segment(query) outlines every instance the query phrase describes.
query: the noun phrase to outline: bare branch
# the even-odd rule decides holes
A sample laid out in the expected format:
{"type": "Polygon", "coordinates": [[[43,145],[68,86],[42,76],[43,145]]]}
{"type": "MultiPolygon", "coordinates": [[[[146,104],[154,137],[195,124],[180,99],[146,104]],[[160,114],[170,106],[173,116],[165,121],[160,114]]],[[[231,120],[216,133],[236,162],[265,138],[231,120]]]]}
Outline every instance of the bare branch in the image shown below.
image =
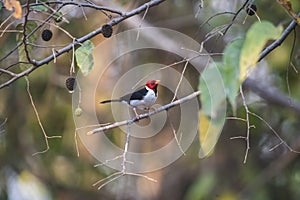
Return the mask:
{"type": "Polygon", "coordinates": [[[250,149],[250,129],[251,127],[249,117],[249,111],[246,100],[243,93],[242,86],[240,86],[240,93],[243,101],[243,105],[245,109],[246,113],[246,117],[245,121],[246,119],[247,128],[246,137],[244,138],[246,141],[246,150],[244,158],[244,164],[246,163],[248,154],[250,149]]]}
{"type": "MultiPolygon", "coordinates": [[[[275,41],[263,50],[260,55],[258,62],[260,61],[276,48],[282,44],[283,42],[291,32],[297,25],[297,22],[294,20],[291,21],[291,22],[286,29],[285,29],[280,38],[275,41]]],[[[300,16],[300,13],[297,15],[300,16]]]]}
{"type": "Polygon", "coordinates": [[[300,103],[295,101],[291,101],[290,97],[287,96],[281,92],[277,90],[272,90],[269,88],[267,88],[262,85],[257,83],[256,81],[249,78],[248,78],[244,81],[243,86],[244,87],[250,89],[250,90],[258,95],[262,98],[266,100],[270,103],[271,103],[288,108],[300,115],[300,103]]]}
{"type": "Polygon", "coordinates": [[[46,146],[45,150],[34,153],[33,156],[39,154],[47,152],[50,149],[48,139],[57,138],[61,138],[61,136],[48,136],[46,132],[40,119],[39,114],[37,110],[32,96],[30,90],[30,84],[29,80],[27,76],[25,76],[25,78],[27,86],[27,92],[30,99],[31,104],[37,119],[40,127],[43,133],[45,140],[46,146]]]}
{"type": "Polygon", "coordinates": [[[35,6],[47,4],[45,5],[52,5],[54,4],[64,6],[70,5],[74,5],[79,7],[83,7],[90,8],[97,10],[106,11],[108,12],[117,14],[122,16],[124,13],[122,11],[115,9],[107,7],[101,6],[95,5],[97,4],[86,3],[71,1],[46,1],[48,2],[33,3],[29,5],[31,6],[35,6]]]}
{"type": "Polygon", "coordinates": [[[26,31],[28,19],[29,13],[30,13],[29,8],[30,8],[29,3],[30,1],[28,0],[26,6],[26,11],[23,27],[23,38],[22,42],[24,46],[24,49],[26,57],[28,61],[28,62],[32,63],[29,52],[27,45],[27,36],[26,31]]]}
{"type": "Polygon", "coordinates": [[[300,152],[296,150],[292,149],[294,148],[290,146],[284,141],[284,139],[280,137],[280,136],[269,123],[260,116],[255,113],[251,112],[248,113],[254,116],[263,122],[273,133],[280,141],[280,143],[279,143],[270,149],[268,150],[271,151],[272,151],[278,147],[278,146],[283,145],[287,148],[290,149],[288,150],[294,153],[298,153],[299,154],[300,152]]]}
{"type": "MultiPolygon", "coordinates": [[[[38,68],[50,62],[59,56],[73,49],[73,47],[90,39],[100,33],[102,33],[102,25],[101,27],[87,34],[64,47],[56,51],[55,54],[51,54],[51,55],[39,61],[32,60],[32,62],[33,66],[32,66],[13,77],[0,85],[0,89],[9,85],[14,82],[20,78],[25,76],[29,74],[38,68]]],[[[113,26],[118,24],[123,21],[144,11],[151,7],[155,6],[165,1],[166,0],[152,0],[128,12],[124,12],[121,16],[114,18],[109,22],[106,24],[113,26]]],[[[20,42],[9,54],[0,59],[0,62],[14,52],[21,44],[20,42]]],[[[27,38],[31,35],[42,26],[43,26],[43,22],[34,30],[29,34],[28,33],[27,38]]],[[[45,21],[45,23],[51,19],[55,13],[52,13],[45,21]]],[[[59,5],[61,6],[55,11],[58,12],[63,6],[64,5],[59,5]]]]}
{"type": "Polygon", "coordinates": [[[190,100],[196,97],[202,93],[199,91],[197,91],[187,96],[160,107],[157,109],[148,113],[142,114],[137,117],[132,118],[134,119],[126,120],[114,123],[109,125],[94,129],[88,132],[87,131],[87,135],[90,135],[107,130],[121,126],[128,125],[140,120],[147,118],[148,118],[153,115],[163,111],[166,110],[190,100]]]}
{"type": "Polygon", "coordinates": [[[231,21],[231,22],[227,27],[223,33],[225,35],[227,32],[231,27],[239,14],[247,5],[249,2],[249,0],[246,0],[244,3],[234,15],[231,21]]]}

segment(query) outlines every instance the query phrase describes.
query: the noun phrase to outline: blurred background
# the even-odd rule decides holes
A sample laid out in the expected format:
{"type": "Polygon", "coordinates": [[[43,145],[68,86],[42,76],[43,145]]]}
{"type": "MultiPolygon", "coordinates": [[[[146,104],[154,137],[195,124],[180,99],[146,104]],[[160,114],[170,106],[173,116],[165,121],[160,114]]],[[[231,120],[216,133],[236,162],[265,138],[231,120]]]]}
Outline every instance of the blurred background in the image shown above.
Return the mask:
{"type": "MultiPolygon", "coordinates": [[[[9,86],[0,90],[0,199],[62,199],[66,200],[93,199],[166,199],[180,200],[211,199],[226,200],[245,199],[268,200],[286,199],[295,200],[300,198],[300,163],[299,154],[291,151],[278,139],[270,127],[256,117],[250,117],[250,121],[253,126],[250,136],[250,149],[247,162],[243,163],[247,143],[243,139],[230,140],[231,137],[244,136],[247,130],[246,123],[239,120],[228,119],[213,153],[205,159],[199,159],[198,154],[200,145],[197,137],[185,154],[169,166],[145,175],[155,179],[156,183],[141,177],[131,176],[124,176],[110,183],[100,190],[91,185],[116,171],[106,166],[94,167],[98,162],[78,139],[79,156],[78,158],[74,138],[75,128],[72,111],[72,96],[65,87],[65,81],[69,76],[72,52],[60,56],[57,60],[39,68],[29,76],[31,92],[45,130],[49,136],[59,135],[63,138],[49,139],[50,151],[33,156],[33,154],[46,148],[45,139],[39,125],[26,90],[26,82],[23,78],[9,86]],[[276,149],[269,150],[280,144],[276,149]]],[[[202,1],[190,0],[169,0],[149,9],[141,22],[144,13],[126,20],[114,27],[114,34],[139,26],[154,26],[167,28],[181,32],[201,43],[211,31],[218,27],[230,23],[233,16],[230,12],[236,12],[244,2],[239,0],[220,1],[216,0],[206,0],[202,9],[200,5],[202,1]],[[208,19],[219,13],[225,13],[216,16],[206,23],[208,19]]],[[[299,26],[295,30],[282,45],[260,62],[251,77],[255,85],[283,96],[289,97],[291,102],[300,102],[299,78],[300,60],[299,26]],[[296,34],[296,42],[292,34],[296,34]],[[288,64],[293,62],[293,68],[288,64]]],[[[276,105],[272,99],[263,99],[248,87],[244,89],[250,111],[259,114],[294,150],[300,150],[299,121],[300,110],[276,105]]],[[[145,56],[141,56],[137,53],[126,56],[112,65],[97,87],[96,101],[109,98],[114,85],[122,75],[130,70],[132,66],[149,62],[172,64],[180,59],[175,56],[149,50],[145,56]]],[[[109,19],[99,11],[84,8],[84,16],[81,8],[67,7],[62,11],[69,23],[61,22],[57,24],[75,37],[80,37],[105,24],[109,19]]],[[[229,31],[222,37],[213,37],[204,44],[204,48],[211,53],[221,53],[228,42],[236,38],[244,36],[247,30],[258,18],[254,16],[248,16],[246,12],[242,11],[229,31]]],[[[253,1],[257,6],[257,14],[261,20],[265,20],[286,27],[292,19],[277,2],[270,1],[253,1]]],[[[53,37],[50,42],[38,41],[39,43],[50,47],[41,49],[35,53],[36,59],[41,59],[52,53],[51,45],[62,45],[72,42],[62,31],[52,26],[53,37]]],[[[94,3],[128,11],[147,1],[124,1],[99,1],[94,3]]],[[[16,45],[15,33],[5,33],[0,38],[0,54],[1,58],[16,45]]],[[[173,137],[168,123],[152,146],[160,146],[168,142],[173,137]]],[[[112,121],[110,106],[100,108],[95,105],[89,105],[97,110],[97,116],[101,122],[112,121]]],[[[199,74],[192,68],[186,68],[185,77],[196,91],[198,84],[199,74]]],[[[160,86],[158,103],[163,105],[169,102],[173,96],[172,92],[160,86]]],[[[122,147],[125,138],[124,134],[120,135],[119,129],[113,129],[108,136],[110,140],[122,147]]],[[[239,97],[236,117],[245,118],[245,110],[239,97]]],[[[1,62],[1,67],[8,66],[19,58],[14,54],[1,62]]],[[[168,111],[175,125],[180,115],[178,108],[168,111]]],[[[107,54],[97,50],[96,59],[97,67],[102,68],[101,61],[107,54]]],[[[105,40],[101,34],[91,39],[95,47],[105,40]]],[[[294,0],[292,4],[295,12],[300,11],[300,1],[294,0]]],[[[102,51],[114,53],[119,47],[107,46],[102,51]]],[[[8,12],[1,9],[0,14],[1,23],[7,18],[8,12]]],[[[181,72],[184,65],[176,65],[174,69],[181,72]]],[[[214,60],[221,60],[221,56],[215,56],[214,60]]],[[[233,115],[228,108],[228,117],[233,115]]],[[[15,21],[16,26],[21,21],[15,21]]],[[[189,120],[199,120],[193,117],[189,120]]],[[[145,141],[145,148],[149,147],[145,141]]]]}

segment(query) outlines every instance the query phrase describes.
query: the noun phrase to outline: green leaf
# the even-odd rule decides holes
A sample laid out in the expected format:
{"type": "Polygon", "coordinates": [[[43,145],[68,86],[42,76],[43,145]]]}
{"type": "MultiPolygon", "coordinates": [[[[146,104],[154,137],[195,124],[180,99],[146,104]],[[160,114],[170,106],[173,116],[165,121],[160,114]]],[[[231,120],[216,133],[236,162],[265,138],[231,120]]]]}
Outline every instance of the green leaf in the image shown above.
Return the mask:
{"type": "Polygon", "coordinates": [[[201,92],[200,100],[201,98],[201,110],[198,115],[199,115],[199,140],[200,144],[199,157],[203,158],[209,155],[213,152],[214,147],[217,142],[224,124],[226,115],[226,96],[223,82],[221,74],[218,68],[223,64],[219,63],[212,63],[203,71],[200,78],[200,82],[199,89],[201,92]]]}
{"type": "MultiPolygon", "coordinates": [[[[28,62],[26,55],[25,50],[24,44],[22,44],[18,49],[19,57],[19,61],[22,62],[28,62]]],[[[32,34],[30,33],[37,27],[37,23],[36,23],[33,21],[27,21],[26,26],[26,35],[32,34]]],[[[35,43],[37,39],[38,35],[37,31],[31,35],[27,39],[27,43],[35,43]]],[[[23,33],[17,33],[16,36],[16,40],[18,43],[23,41],[23,33]]],[[[23,24],[18,24],[16,28],[18,30],[23,31],[23,24]]],[[[33,46],[29,45],[27,45],[27,49],[29,53],[30,54],[33,49],[33,46]]],[[[22,66],[21,68],[23,68],[22,66]]]]}
{"type": "Polygon", "coordinates": [[[223,64],[223,66],[219,68],[223,78],[224,83],[226,95],[233,109],[234,114],[236,111],[236,100],[235,100],[239,90],[240,84],[239,76],[240,72],[239,65],[240,55],[244,40],[240,39],[238,39],[227,45],[227,46],[224,51],[223,64]]]}
{"type": "MultiPolygon", "coordinates": [[[[199,115],[199,128],[198,126],[199,134],[199,140],[200,144],[199,157],[202,158],[209,156],[213,153],[214,148],[218,140],[224,125],[225,121],[225,115],[221,114],[214,118],[211,118],[204,114],[200,110],[199,115]]],[[[220,107],[219,113],[224,113],[227,111],[225,110],[220,110],[224,108],[225,107],[220,107]]]]}
{"type": "Polygon", "coordinates": [[[213,118],[217,115],[216,114],[217,109],[222,102],[226,101],[226,96],[224,88],[224,85],[221,74],[219,68],[223,65],[220,63],[211,63],[210,65],[205,68],[201,75],[200,80],[199,90],[201,91],[201,104],[202,108],[201,108],[204,114],[213,118]]]}
{"type": "Polygon", "coordinates": [[[93,68],[94,64],[93,55],[92,55],[94,47],[93,43],[89,40],[87,40],[75,51],[75,55],[77,64],[84,76],[87,76],[89,73],[93,68]]]}
{"type": "Polygon", "coordinates": [[[30,7],[32,8],[31,9],[35,10],[36,11],[42,11],[47,12],[49,10],[48,7],[47,7],[43,5],[34,5],[30,7]]]}
{"type": "Polygon", "coordinates": [[[257,22],[251,26],[246,35],[245,41],[242,48],[241,52],[240,61],[240,81],[242,82],[245,80],[249,73],[255,66],[259,58],[260,53],[268,40],[275,40],[280,37],[281,34],[283,29],[280,25],[280,27],[276,27],[272,24],[270,22],[264,21],[260,21],[262,22],[257,22]]]}

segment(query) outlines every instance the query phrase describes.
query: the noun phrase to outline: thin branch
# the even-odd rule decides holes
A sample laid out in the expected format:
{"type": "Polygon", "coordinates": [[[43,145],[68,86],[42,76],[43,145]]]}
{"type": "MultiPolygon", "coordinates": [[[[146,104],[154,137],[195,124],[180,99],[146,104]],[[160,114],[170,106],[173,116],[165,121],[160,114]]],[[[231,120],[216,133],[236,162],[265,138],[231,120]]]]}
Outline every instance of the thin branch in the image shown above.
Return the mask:
{"type": "MultiPolygon", "coordinates": [[[[46,23],[53,18],[54,15],[61,10],[63,6],[61,6],[56,9],[56,12],[54,12],[50,15],[40,24],[33,30],[28,34],[26,36],[26,40],[32,35],[46,23]]],[[[20,47],[23,43],[24,42],[19,42],[11,51],[4,56],[5,57],[0,58],[0,62],[1,62],[7,58],[20,47]]],[[[35,65],[37,68],[36,64],[36,61],[34,60],[33,59],[31,64],[35,65]]],[[[24,76],[18,77],[20,78],[29,74],[30,73],[27,73],[23,75],[24,76]]],[[[11,82],[13,82],[18,79],[18,78],[14,80],[11,82]]],[[[6,84],[4,87],[7,86],[6,84]]],[[[3,87],[0,87],[0,90],[1,88],[3,87]]],[[[46,64],[45,62],[44,64],[46,64]]],[[[1,86],[3,85],[0,85],[1,86]]]]}
{"type": "Polygon", "coordinates": [[[0,68],[0,73],[1,71],[0,76],[2,72],[3,73],[4,73],[14,77],[18,75],[17,74],[12,72],[11,71],[0,68]]]}
{"type": "MultiPolygon", "coordinates": [[[[154,182],[158,182],[156,180],[152,178],[142,174],[127,172],[126,167],[126,163],[128,162],[126,158],[128,152],[129,146],[130,133],[131,133],[130,125],[128,122],[127,126],[127,130],[126,137],[123,154],[112,159],[113,160],[120,159],[118,158],[123,158],[121,165],[122,169],[120,172],[116,172],[105,178],[100,180],[93,184],[93,186],[95,186],[100,183],[103,183],[98,187],[98,191],[99,190],[108,184],[116,180],[125,175],[129,175],[141,177],[154,182]]],[[[99,166],[99,163],[98,165],[95,166],[99,166]]],[[[107,162],[109,162],[108,160],[107,162]]]]}
{"type": "MultiPolygon", "coordinates": [[[[293,66],[292,63],[292,56],[294,52],[296,44],[296,31],[297,30],[293,29],[293,43],[290,54],[289,58],[289,62],[287,66],[286,73],[286,84],[289,97],[291,97],[291,91],[289,81],[289,72],[290,66],[293,66]]],[[[294,67],[292,68],[295,69],[294,67]]],[[[297,69],[296,72],[297,74],[297,69]]]]}
{"type": "Polygon", "coordinates": [[[198,29],[200,29],[203,25],[208,24],[209,26],[209,21],[218,16],[228,14],[234,15],[237,13],[229,12],[226,11],[226,12],[217,13],[210,17],[201,24],[200,24],[198,29]]]}
{"type": "MultiPolygon", "coordinates": [[[[147,9],[146,9],[144,14],[139,25],[137,26],[140,28],[141,28],[143,20],[144,20],[148,12],[149,8],[148,6],[147,9]]],[[[138,41],[140,32],[140,30],[138,30],[137,34],[136,41],[138,41]]]]}
{"type": "Polygon", "coordinates": [[[105,126],[91,130],[92,131],[87,132],[87,135],[91,135],[96,133],[101,132],[114,128],[121,126],[127,125],[143,119],[148,118],[153,115],[163,111],[166,110],[190,100],[196,97],[202,93],[199,91],[197,91],[187,96],[175,101],[160,107],[155,110],[148,113],[142,114],[137,117],[135,117],[131,119],[118,122],[105,126]]]}
{"type": "Polygon", "coordinates": [[[2,32],[0,36],[0,38],[6,33],[11,32],[16,33],[20,33],[23,31],[17,30],[7,30],[9,27],[15,23],[15,21],[13,21],[10,23],[2,30],[0,32],[2,32]]]}
{"type": "MultiPolygon", "coordinates": [[[[297,25],[297,22],[294,20],[292,20],[290,24],[288,26],[284,31],[279,39],[278,39],[268,46],[262,51],[258,60],[258,62],[260,61],[276,48],[282,44],[283,42],[291,32],[297,25]]],[[[300,13],[297,15],[300,16],[300,13]]]]}
{"type": "Polygon", "coordinates": [[[48,139],[57,138],[61,138],[61,136],[48,136],[45,130],[44,129],[43,125],[40,119],[39,114],[37,110],[32,96],[30,90],[30,84],[29,80],[27,76],[25,76],[25,78],[27,86],[27,92],[30,99],[31,104],[35,114],[38,121],[38,123],[43,133],[45,140],[46,147],[45,150],[34,153],[33,156],[37,155],[38,154],[44,153],[48,151],[50,149],[48,139]]]}
{"type": "Polygon", "coordinates": [[[26,34],[27,27],[28,17],[30,12],[29,10],[30,6],[29,6],[30,1],[28,0],[26,6],[26,13],[24,17],[23,30],[23,37],[22,42],[24,46],[24,49],[26,57],[29,63],[32,63],[29,52],[27,44],[27,32],[26,34]]]}
{"type": "Polygon", "coordinates": [[[183,155],[186,155],[180,144],[180,141],[178,140],[176,132],[173,124],[170,117],[168,117],[170,124],[170,126],[172,130],[173,135],[179,149],[183,155]]]}
{"type": "Polygon", "coordinates": [[[227,27],[223,33],[225,35],[227,32],[231,27],[239,14],[246,6],[249,2],[249,0],[246,0],[244,3],[235,14],[232,19],[230,23],[227,27]]]}
{"type": "Polygon", "coordinates": [[[124,14],[122,11],[115,9],[107,7],[101,6],[95,5],[97,4],[84,3],[72,1],[48,1],[46,2],[38,3],[34,3],[30,4],[31,8],[33,6],[45,5],[43,4],[50,5],[55,5],[53,4],[64,6],[62,7],[69,5],[74,5],[80,7],[91,8],[97,10],[106,11],[108,12],[117,14],[121,16],[124,14]]]}
{"type": "Polygon", "coordinates": [[[284,141],[285,140],[281,138],[279,134],[275,131],[269,123],[260,116],[255,113],[251,112],[248,113],[254,116],[263,122],[273,133],[280,141],[281,142],[270,149],[268,150],[271,151],[272,151],[279,146],[283,144],[283,145],[289,149],[289,151],[300,154],[300,151],[297,151],[295,150],[284,141]]]}
{"type": "Polygon", "coordinates": [[[243,105],[245,109],[246,113],[246,118],[247,130],[245,139],[246,141],[246,150],[244,158],[244,164],[246,163],[248,154],[250,149],[250,129],[251,127],[249,117],[249,110],[247,105],[246,100],[243,93],[242,86],[240,86],[240,93],[243,101],[243,105]]]}
{"type": "Polygon", "coordinates": [[[187,68],[189,62],[188,59],[185,59],[186,61],[183,69],[181,73],[180,79],[175,90],[173,98],[171,101],[172,102],[175,100],[180,86],[184,76],[184,74],[187,68]]]}
{"type": "MultiPolygon", "coordinates": [[[[55,55],[51,54],[51,55],[39,61],[36,61],[32,60],[32,62],[33,66],[23,71],[16,76],[5,82],[0,85],[0,89],[9,85],[14,82],[20,78],[25,76],[29,74],[38,68],[52,61],[54,58],[59,56],[69,51],[75,46],[85,41],[90,39],[100,33],[102,33],[102,25],[101,27],[79,38],[75,41],[64,47],[59,50],[56,51],[55,55]]],[[[155,6],[165,1],[166,0],[152,0],[128,12],[124,12],[121,16],[114,18],[109,22],[106,24],[113,26],[120,23],[125,20],[142,12],[148,8],[155,6]]],[[[52,13],[45,21],[49,20],[53,17],[54,13],[52,13]]],[[[43,25],[39,25],[36,29],[31,32],[32,33],[38,29],[38,28],[43,25]]],[[[5,57],[1,58],[0,62],[1,61],[10,55],[6,55],[5,57]]],[[[17,46],[10,54],[20,46],[21,45],[17,45],[17,46]]],[[[62,4],[56,11],[60,10],[62,6],[62,4]]],[[[28,34],[27,37],[28,38],[31,34],[28,34]]]]}
{"type": "Polygon", "coordinates": [[[295,101],[291,101],[290,97],[277,90],[268,88],[262,84],[257,83],[256,81],[250,78],[248,78],[244,81],[243,86],[244,87],[250,89],[250,90],[269,102],[280,106],[288,108],[292,111],[296,112],[299,116],[300,114],[300,103],[295,101]]]}

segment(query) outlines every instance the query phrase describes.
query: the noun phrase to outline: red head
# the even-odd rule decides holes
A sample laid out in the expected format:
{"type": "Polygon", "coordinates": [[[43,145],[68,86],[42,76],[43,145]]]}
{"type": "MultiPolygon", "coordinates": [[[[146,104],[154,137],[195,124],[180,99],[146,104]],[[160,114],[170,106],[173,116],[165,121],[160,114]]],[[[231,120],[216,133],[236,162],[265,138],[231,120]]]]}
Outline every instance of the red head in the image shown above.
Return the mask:
{"type": "Polygon", "coordinates": [[[153,89],[157,87],[157,86],[160,81],[161,80],[150,80],[148,81],[147,81],[146,85],[149,89],[153,89]]]}

